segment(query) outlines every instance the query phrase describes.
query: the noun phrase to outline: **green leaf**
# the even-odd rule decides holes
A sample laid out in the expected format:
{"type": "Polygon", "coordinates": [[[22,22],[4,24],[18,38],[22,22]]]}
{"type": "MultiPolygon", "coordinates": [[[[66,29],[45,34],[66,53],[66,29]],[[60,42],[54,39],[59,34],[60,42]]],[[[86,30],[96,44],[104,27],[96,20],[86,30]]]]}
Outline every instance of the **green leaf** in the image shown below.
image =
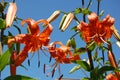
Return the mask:
{"type": "Polygon", "coordinates": [[[81,68],[82,68],[87,71],[88,71],[92,70],[90,69],[90,65],[85,61],[79,60],[75,60],[77,61],[72,61],[72,62],[77,64],[81,66],[81,68]]]}
{"type": "Polygon", "coordinates": [[[5,9],[8,3],[9,2],[3,2],[5,3],[1,2],[0,3],[0,13],[2,13],[5,9]]]}
{"type": "Polygon", "coordinates": [[[102,74],[108,71],[112,71],[116,69],[115,68],[111,66],[104,66],[102,67],[98,70],[99,74],[102,74]]]}
{"type": "Polygon", "coordinates": [[[93,41],[89,43],[88,42],[87,47],[89,51],[93,51],[96,47],[96,43],[93,41]]]}
{"type": "Polygon", "coordinates": [[[69,72],[69,74],[70,74],[76,71],[77,70],[81,69],[81,66],[79,64],[78,66],[74,66],[69,72]]]}
{"type": "Polygon", "coordinates": [[[8,36],[13,36],[11,32],[9,30],[8,32],[8,36]]]}
{"type": "Polygon", "coordinates": [[[100,57],[96,59],[96,60],[99,64],[102,59],[103,61],[103,57],[100,57]]]}
{"type": "Polygon", "coordinates": [[[13,46],[9,48],[6,52],[1,55],[0,60],[0,71],[2,71],[5,67],[9,61],[11,55],[12,49],[13,51],[13,46]]]}
{"type": "Polygon", "coordinates": [[[73,49],[76,49],[76,43],[75,38],[72,38],[71,41],[71,45],[73,49]]]}
{"type": "Polygon", "coordinates": [[[90,73],[90,79],[93,80],[98,80],[99,78],[98,72],[99,66],[95,67],[90,73]]]}
{"type": "Polygon", "coordinates": [[[98,56],[98,51],[96,50],[93,56],[93,59],[96,60],[98,56]]]}
{"type": "Polygon", "coordinates": [[[82,47],[80,48],[76,48],[74,52],[76,54],[81,54],[86,52],[86,48],[82,47]]]}
{"type": "Polygon", "coordinates": [[[0,29],[5,29],[6,28],[6,24],[5,20],[4,20],[0,18],[0,29]]]}
{"type": "Polygon", "coordinates": [[[73,30],[76,32],[78,31],[77,26],[75,26],[70,29],[73,30]]]}
{"type": "Polygon", "coordinates": [[[26,76],[20,75],[17,75],[13,76],[9,76],[3,80],[37,80],[37,79],[26,76]]]}
{"type": "Polygon", "coordinates": [[[82,14],[84,14],[85,15],[90,13],[90,10],[86,8],[82,8],[82,14]]]}

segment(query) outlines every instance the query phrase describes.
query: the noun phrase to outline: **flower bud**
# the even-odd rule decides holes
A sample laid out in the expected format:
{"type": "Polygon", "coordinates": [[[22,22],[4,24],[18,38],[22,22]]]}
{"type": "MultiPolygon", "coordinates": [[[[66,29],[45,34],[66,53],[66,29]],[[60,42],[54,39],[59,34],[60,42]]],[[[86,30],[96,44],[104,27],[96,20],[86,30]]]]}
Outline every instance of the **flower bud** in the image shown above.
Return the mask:
{"type": "Polygon", "coordinates": [[[117,30],[114,25],[112,26],[113,30],[113,34],[115,38],[119,41],[120,41],[120,35],[119,35],[117,30]]]}
{"type": "Polygon", "coordinates": [[[63,24],[66,18],[67,14],[64,14],[59,25],[59,29],[61,30],[63,24]]]}
{"type": "Polygon", "coordinates": [[[66,16],[66,17],[64,22],[61,28],[61,31],[65,31],[73,19],[74,18],[74,14],[70,13],[66,16]]]}
{"type": "MultiPolygon", "coordinates": [[[[58,10],[56,11],[46,20],[50,23],[56,19],[60,14],[60,11],[58,10]]],[[[43,26],[46,26],[46,24],[43,24],[43,26]]]]}
{"type": "MultiPolygon", "coordinates": [[[[117,68],[118,66],[116,62],[114,54],[110,51],[108,51],[108,58],[110,62],[110,63],[113,67],[117,68]]],[[[115,74],[119,80],[120,80],[120,72],[115,72],[115,74]]]]}
{"type": "Polygon", "coordinates": [[[17,8],[16,3],[10,3],[9,8],[8,6],[8,10],[6,16],[6,27],[10,27],[12,24],[16,14],[17,10],[17,8]]]}

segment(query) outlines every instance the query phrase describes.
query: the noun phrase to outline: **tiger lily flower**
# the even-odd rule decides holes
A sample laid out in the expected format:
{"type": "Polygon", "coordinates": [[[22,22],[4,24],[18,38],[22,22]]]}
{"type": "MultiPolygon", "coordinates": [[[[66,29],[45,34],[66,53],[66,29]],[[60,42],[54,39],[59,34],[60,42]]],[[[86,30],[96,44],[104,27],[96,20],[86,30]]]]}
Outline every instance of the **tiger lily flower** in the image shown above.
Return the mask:
{"type": "Polygon", "coordinates": [[[56,61],[60,63],[64,63],[68,64],[71,63],[72,60],[79,60],[80,59],[79,55],[73,55],[71,51],[70,52],[70,47],[63,45],[61,42],[57,41],[52,43],[49,45],[49,51],[51,55],[56,61]],[[59,48],[55,47],[56,43],[57,44],[61,46],[59,48]]]}
{"type": "Polygon", "coordinates": [[[92,41],[93,39],[98,45],[102,43],[106,43],[106,41],[109,37],[110,39],[113,33],[113,29],[112,25],[113,25],[115,20],[113,20],[115,19],[109,16],[111,15],[107,15],[106,18],[102,19],[104,20],[99,20],[98,16],[93,12],[89,15],[88,16],[89,23],[86,23],[82,21],[80,23],[77,27],[79,31],[80,30],[82,32],[82,36],[85,42],[87,42],[87,43],[92,41]]]}
{"type": "Polygon", "coordinates": [[[41,20],[35,21],[32,19],[28,18],[28,19],[22,21],[21,24],[24,25],[24,23],[27,23],[30,30],[31,34],[19,34],[12,38],[8,40],[8,46],[10,47],[12,43],[13,42],[20,43],[25,45],[24,47],[17,56],[17,57],[14,62],[14,65],[17,66],[21,65],[21,63],[25,60],[28,55],[28,52],[34,52],[38,50],[43,46],[47,46],[50,40],[50,37],[49,37],[53,29],[52,25],[51,24],[50,25],[48,21],[43,19],[41,20]],[[44,23],[48,25],[46,27],[41,33],[38,25],[40,23],[44,23]]]}
{"type": "Polygon", "coordinates": [[[15,17],[17,10],[17,8],[16,3],[12,3],[11,1],[9,8],[8,6],[8,10],[6,16],[6,26],[7,28],[11,26],[15,17]]]}
{"type": "MultiPolygon", "coordinates": [[[[73,55],[71,51],[70,52],[70,47],[63,45],[61,42],[57,41],[55,42],[51,42],[53,43],[49,44],[48,50],[50,53],[51,57],[55,59],[57,61],[51,66],[54,67],[52,71],[51,74],[52,72],[52,78],[54,74],[54,72],[56,69],[57,66],[58,68],[58,70],[60,70],[59,67],[60,69],[60,64],[69,64],[72,62],[70,61],[76,60],[80,60],[80,59],[79,55],[73,55]],[[56,47],[57,43],[60,47],[58,48],[56,47]]],[[[48,74],[49,76],[50,74],[51,73],[48,74]]],[[[59,71],[59,72],[60,72],[61,71],[59,71]]]]}

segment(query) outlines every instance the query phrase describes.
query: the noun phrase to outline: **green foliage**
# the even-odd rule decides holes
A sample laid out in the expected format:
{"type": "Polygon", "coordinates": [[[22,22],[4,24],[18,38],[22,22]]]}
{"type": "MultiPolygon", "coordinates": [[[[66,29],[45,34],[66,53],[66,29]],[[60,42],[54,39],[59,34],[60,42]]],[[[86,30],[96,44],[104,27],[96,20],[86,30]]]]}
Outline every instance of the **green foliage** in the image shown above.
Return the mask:
{"type": "Polygon", "coordinates": [[[80,8],[76,8],[74,12],[76,14],[78,14],[82,12],[82,9],[80,8]]]}
{"type": "Polygon", "coordinates": [[[96,47],[96,43],[93,41],[89,43],[87,43],[87,46],[86,46],[89,51],[93,51],[96,47]]]}
{"type": "Polygon", "coordinates": [[[76,71],[77,70],[81,69],[81,66],[79,65],[75,66],[69,71],[69,75],[70,74],[76,71]]]}
{"type": "Polygon", "coordinates": [[[20,75],[17,75],[13,76],[9,76],[3,80],[37,80],[37,79],[26,76],[20,75]]]}
{"type": "Polygon", "coordinates": [[[82,14],[86,15],[89,14],[90,14],[90,10],[86,8],[82,8],[82,14]]]}
{"type": "Polygon", "coordinates": [[[79,60],[75,60],[77,61],[72,61],[72,62],[77,64],[81,66],[81,68],[82,68],[86,71],[90,71],[91,69],[90,70],[90,65],[85,61],[79,60]]]}
{"type": "Polygon", "coordinates": [[[9,62],[9,60],[11,55],[12,49],[13,51],[13,46],[11,47],[6,51],[5,50],[5,54],[4,52],[0,57],[0,71],[2,71],[6,66],[9,62]]]}
{"type": "Polygon", "coordinates": [[[76,43],[75,38],[71,38],[71,45],[73,49],[76,49],[76,43]]]}
{"type": "Polygon", "coordinates": [[[85,53],[86,52],[86,48],[82,47],[80,48],[76,48],[74,51],[74,53],[78,55],[81,54],[85,53]]]}
{"type": "Polygon", "coordinates": [[[97,66],[94,70],[90,71],[90,79],[93,80],[102,80],[106,77],[104,77],[104,73],[108,72],[106,71],[111,71],[115,70],[115,68],[111,66],[103,66],[100,68],[97,66]]]}
{"type": "Polygon", "coordinates": [[[6,24],[5,20],[4,20],[0,18],[0,29],[5,29],[6,25],[6,24]]]}
{"type": "Polygon", "coordinates": [[[0,13],[2,13],[6,7],[8,3],[9,2],[3,2],[5,3],[1,2],[0,3],[0,13]]]}

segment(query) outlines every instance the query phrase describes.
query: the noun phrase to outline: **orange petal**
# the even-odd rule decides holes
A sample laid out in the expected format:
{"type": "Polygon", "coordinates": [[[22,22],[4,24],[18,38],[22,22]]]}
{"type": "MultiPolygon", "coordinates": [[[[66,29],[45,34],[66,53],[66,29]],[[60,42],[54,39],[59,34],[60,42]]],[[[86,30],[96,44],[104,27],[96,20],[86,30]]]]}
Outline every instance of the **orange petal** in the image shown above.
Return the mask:
{"type": "Polygon", "coordinates": [[[29,18],[27,19],[22,21],[21,23],[22,27],[26,22],[28,24],[30,31],[32,35],[36,35],[40,33],[40,30],[38,25],[33,19],[29,18]]]}

